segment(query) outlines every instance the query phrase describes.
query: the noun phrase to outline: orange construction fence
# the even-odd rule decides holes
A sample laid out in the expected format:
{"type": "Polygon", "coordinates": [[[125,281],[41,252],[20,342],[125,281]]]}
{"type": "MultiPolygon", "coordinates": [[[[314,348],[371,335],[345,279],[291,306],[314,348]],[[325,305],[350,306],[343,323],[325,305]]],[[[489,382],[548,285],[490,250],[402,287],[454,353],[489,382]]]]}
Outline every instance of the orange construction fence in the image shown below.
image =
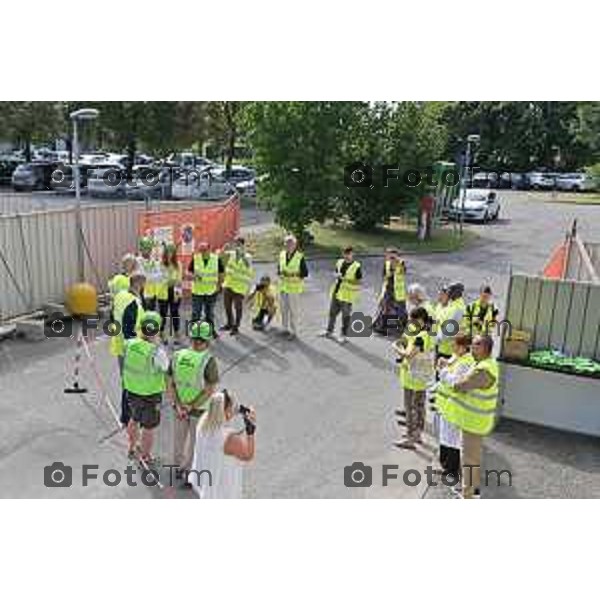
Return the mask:
{"type": "Polygon", "coordinates": [[[139,214],[138,229],[140,236],[148,236],[153,238],[158,245],[165,243],[176,243],[179,259],[184,261],[193,255],[196,245],[200,241],[208,241],[212,250],[218,250],[235,238],[239,231],[240,223],[240,204],[238,196],[234,196],[225,202],[212,206],[195,207],[172,210],[162,210],[158,212],[143,212],[139,214]]]}

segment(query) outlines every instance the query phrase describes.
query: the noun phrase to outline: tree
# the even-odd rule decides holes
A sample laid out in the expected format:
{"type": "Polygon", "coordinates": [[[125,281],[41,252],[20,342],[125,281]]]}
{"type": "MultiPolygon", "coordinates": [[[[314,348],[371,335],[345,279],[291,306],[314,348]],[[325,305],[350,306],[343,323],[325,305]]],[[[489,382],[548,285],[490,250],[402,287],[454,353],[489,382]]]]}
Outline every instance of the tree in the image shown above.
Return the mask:
{"type": "Polygon", "coordinates": [[[594,139],[598,139],[594,132],[594,107],[585,108],[581,106],[595,103],[522,101],[518,102],[462,102],[448,103],[445,113],[445,120],[449,133],[449,155],[460,158],[464,152],[466,136],[477,132],[481,137],[476,164],[484,170],[524,171],[541,167],[567,169],[575,169],[585,165],[590,160],[594,139]]]}
{"type": "Polygon", "coordinates": [[[347,130],[348,138],[345,148],[345,165],[356,161],[365,163],[372,171],[372,186],[344,187],[337,204],[337,212],[348,217],[357,229],[370,229],[388,222],[391,216],[407,211],[416,213],[417,201],[424,193],[427,169],[432,168],[435,161],[443,158],[446,145],[446,131],[442,121],[443,105],[433,102],[411,102],[389,103],[380,102],[370,105],[363,104],[356,113],[352,126],[347,130]]]}
{"type": "Polygon", "coordinates": [[[195,145],[201,146],[203,142],[207,141],[209,137],[209,120],[208,107],[209,103],[200,101],[194,102],[189,102],[177,102],[175,114],[175,119],[174,142],[177,149],[184,149],[191,148],[195,145]]]}
{"type": "Polygon", "coordinates": [[[248,138],[254,151],[254,160],[259,170],[268,176],[263,186],[263,190],[275,212],[276,222],[301,237],[309,224],[314,220],[321,221],[332,215],[335,198],[340,194],[343,181],[343,155],[342,151],[357,103],[347,102],[252,102],[246,109],[246,124],[248,138]]]}
{"type": "Polygon", "coordinates": [[[235,145],[240,135],[240,131],[244,120],[244,113],[247,103],[236,101],[222,101],[218,102],[209,102],[207,107],[208,115],[208,131],[211,138],[224,149],[226,177],[230,173],[235,151],[235,145]]]}
{"type": "Polygon", "coordinates": [[[65,126],[61,102],[55,101],[33,101],[29,102],[12,101],[0,103],[0,119],[3,137],[10,139],[25,147],[26,161],[31,160],[31,145],[35,142],[47,142],[61,134],[65,126]]]}

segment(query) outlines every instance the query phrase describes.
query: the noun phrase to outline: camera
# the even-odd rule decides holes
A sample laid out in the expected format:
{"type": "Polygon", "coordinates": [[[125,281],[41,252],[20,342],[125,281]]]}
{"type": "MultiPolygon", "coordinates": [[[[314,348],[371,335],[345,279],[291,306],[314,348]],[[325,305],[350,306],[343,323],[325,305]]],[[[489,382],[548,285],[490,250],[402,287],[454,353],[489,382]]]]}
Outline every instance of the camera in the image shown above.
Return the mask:
{"type": "Polygon", "coordinates": [[[372,317],[365,315],[361,312],[354,312],[350,318],[350,322],[347,334],[348,337],[369,337],[372,332],[372,317]]]}
{"type": "Polygon", "coordinates": [[[348,188],[359,188],[372,187],[373,171],[371,167],[361,162],[357,162],[349,165],[344,168],[344,185],[348,188]]]}
{"type": "Polygon", "coordinates": [[[344,485],[347,487],[370,487],[372,484],[372,467],[368,466],[361,462],[353,462],[351,465],[344,467],[344,485]]]}
{"type": "Polygon", "coordinates": [[[55,462],[50,465],[44,467],[44,485],[47,487],[70,487],[72,484],[72,468],[69,466],[61,462],[55,462]]]}
{"type": "Polygon", "coordinates": [[[245,406],[245,405],[240,404],[238,407],[238,413],[245,417],[246,416],[250,413],[251,409],[250,408],[245,406]]]}
{"type": "Polygon", "coordinates": [[[70,318],[58,312],[54,312],[47,317],[44,323],[44,334],[46,338],[64,338],[71,337],[72,333],[72,322],[70,318]]]}

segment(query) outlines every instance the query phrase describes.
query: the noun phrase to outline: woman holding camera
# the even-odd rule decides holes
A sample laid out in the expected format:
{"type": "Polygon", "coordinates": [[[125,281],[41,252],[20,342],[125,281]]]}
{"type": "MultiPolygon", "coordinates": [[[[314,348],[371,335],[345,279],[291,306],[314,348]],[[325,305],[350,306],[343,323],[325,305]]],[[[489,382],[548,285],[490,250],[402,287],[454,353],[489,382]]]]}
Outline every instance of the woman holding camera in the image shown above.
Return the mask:
{"type": "Polygon", "coordinates": [[[197,429],[193,463],[187,479],[200,499],[237,499],[242,497],[242,465],[255,457],[255,414],[254,409],[236,405],[226,389],[211,396],[209,408],[200,419],[197,429]],[[244,429],[236,431],[230,424],[232,420],[237,414],[241,414],[244,421],[244,429]]]}

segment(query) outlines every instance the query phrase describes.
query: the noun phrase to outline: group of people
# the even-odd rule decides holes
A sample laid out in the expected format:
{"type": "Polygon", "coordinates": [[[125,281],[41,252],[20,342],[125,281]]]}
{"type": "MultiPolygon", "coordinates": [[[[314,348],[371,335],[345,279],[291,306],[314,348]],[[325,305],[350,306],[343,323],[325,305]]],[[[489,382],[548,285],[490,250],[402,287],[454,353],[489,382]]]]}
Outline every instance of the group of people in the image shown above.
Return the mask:
{"type": "Polygon", "coordinates": [[[461,481],[460,495],[465,498],[479,498],[482,439],[492,431],[496,421],[499,377],[498,364],[492,355],[494,342],[491,333],[499,311],[492,302],[492,289],[487,285],[482,286],[479,297],[468,306],[463,299],[464,287],[460,282],[439,289],[437,302],[433,304],[427,300],[424,288],[418,284],[410,286],[407,293],[408,319],[405,332],[393,345],[399,363],[399,376],[404,395],[404,407],[397,409],[398,424],[405,428],[405,434],[397,444],[400,449],[415,450],[423,441],[427,407],[430,406],[439,443],[439,460],[442,473],[461,481]]]}
{"type": "MultiPolygon", "coordinates": [[[[111,351],[117,356],[122,382],[121,421],[129,433],[129,457],[138,457],[146,464],[152,464],[153,431],[159,426],[162,396],[169,396],[175,414],[174,457],[180,475],[195,469],[215,450],[214,439],[222,446],[220,454],[233,460],[249,460],[254,455],[254,411],[245,411],[243,432],[223,434],[236,409],[229,393],[218,391],[219,374],[216,359],[210,353],[210,343],[219,336],[215,321],[217,298],[222,294],[226,320],[218,331],[239,334],[245,304],[253,303],[252,328],[263,331],[280,311],[284,334],[291,340],[298,335],[301,297],[308,274],[307,261],[294,236],[286,236],[277,264],[277,287],[269,276],[263,276],[256,285],[252,257],[240,236],[223,252],[214,252],[204,240],[199,242],[184,274],[174,244],[164,244],[158,258],[153,240],[141,238],[138,256],[123,256],[122,272],[110,281],[113,317],[121,332],[111,338],[111,351]],[[180,307],[184,280],[191,282],[192,319],[188,333],[191,347],[178,349],[170,360],[161,344],[170,338],[165,322],[170,319],[175,345],[182,346],[180,307]],[[214,437],[212,443],[203,439],[209,430],[214,437]]],[[[483,286],[479,298],[467,306],[463,297],[465,287],[459,282],[440,289],[436,302],[430,302],[420,284],[406,285],[406,265],[395,248],[386,249],[382,285],[372,330],[381,334],[397,333],[393,347],[398,356],[400,381],[404,392],[404,407],[397,410],[400,425],[407,429],[397,446],[412,451],[422,442],[428,396],[439,436],[442,471],[458,475],[462,465],[464,498],[478,495],[481,440],[493,427],[497,400],[498,368],[492,356],[493,341],[488,330],[497,317],[490,286],[483,286]],[[454,330],[439,325],[451,322],[458,325],[454,330]]],[[[353,310],[363,279],[362,264],[354,258],[352,247],[345,247],[335,266],[334,281],[329,293],[330,305],[324,337],[333,337],[337,319],[341,314],[341,343],[346,343],[353,310]]],[[[230,483],[239,479],[231,474],[224,477],[230,483]]],[[[228,495],[217,486],[212,493],[228,495]]]]}

